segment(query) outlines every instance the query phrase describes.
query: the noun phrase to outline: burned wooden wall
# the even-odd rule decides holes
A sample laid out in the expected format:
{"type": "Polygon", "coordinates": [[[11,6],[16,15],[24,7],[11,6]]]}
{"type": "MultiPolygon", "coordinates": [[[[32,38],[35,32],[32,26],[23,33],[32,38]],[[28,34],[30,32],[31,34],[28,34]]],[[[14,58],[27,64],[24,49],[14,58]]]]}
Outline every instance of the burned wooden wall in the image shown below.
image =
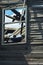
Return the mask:
{"type": "MultiPolygon", "coordinates": [[[[38,5],[38,7],[34,5],[36,4],[37,5],[38,4],[43,5],[43,1],[38,2],[40,1],[36,2],[29,1],[31,2],[29,2],[28,0],[27,5],[27,42],[28,43],[24,44],[19,45],[21,44],[17,45],[19,44],[15,45],[5,45],[7,46],[0,45],[0,64],[3,65],[3,64],[6,65],[43,65],[43,7],[39,7],[38,5]]],[[[2,25],[2,18],[0,20],[1,26],[0,27],[1,31],[0,31],[2,34],[1,30],[2,32],[2,27],[1,29],[2,25]]],[[[2,13],[0,9],[0,14],[1,14],[0,17],[2,17],[2,16],[1,12],[2,13]]]]}

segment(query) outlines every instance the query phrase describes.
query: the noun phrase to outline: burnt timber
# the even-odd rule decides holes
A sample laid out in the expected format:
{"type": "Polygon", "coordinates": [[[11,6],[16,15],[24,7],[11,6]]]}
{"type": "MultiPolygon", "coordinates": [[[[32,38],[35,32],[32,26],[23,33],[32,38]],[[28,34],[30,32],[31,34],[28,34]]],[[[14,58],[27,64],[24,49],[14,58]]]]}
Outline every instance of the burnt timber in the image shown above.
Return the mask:
{"type": "MultiPolygon", "coordinates": [[[[43,17],[43,1],[41,0],[29,0],[31,1],[27,0],[27,4],[26,2],[27,6],[27,43],[25,44],[21,44],[17,45],[19,44],[15,45],[17,44],[13,45],[7,45],[5,46],[1,45],[1,39],[2,35],[1,37],[2,31],[2,21],[1,23],[2,19],[2,9],[3,7],[1,4],[0,6],[1,8],[2,7],[1,9],[0,7],[0,14],[1,14],[0,17],[0,31],[1,29],[0,34],[0,65],[4,65],[2,64],[7,65],[43,65],[43,18],[40,17],[43,17]],[[40,7],[39,8],[39,6],[40,6],[40,7]]],[[[3,6],[5,7],[5,5],[3,6]]]]}

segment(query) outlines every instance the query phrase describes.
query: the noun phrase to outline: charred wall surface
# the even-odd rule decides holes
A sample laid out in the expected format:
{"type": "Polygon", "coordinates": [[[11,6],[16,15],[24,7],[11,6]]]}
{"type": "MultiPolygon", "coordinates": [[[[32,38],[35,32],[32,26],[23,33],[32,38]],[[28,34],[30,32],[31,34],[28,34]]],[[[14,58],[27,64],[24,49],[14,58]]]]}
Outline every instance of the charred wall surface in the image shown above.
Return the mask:
{"type": "MultiPolygon", "coordinates": [[[[43,6],[40,5],[43,5],[43,1],[31,2],[33,1],[27,1],[27,43],[25,44],[21,44],[17,45],[19,44],[11,45],[7,45],[5,46],[0,44],[0,64],[3,65],[3,64],[6,65],[43,65],[43,6]]],[[[0,9],[0,33],[1,33],[3,32],[2,31],[2,9],[0,9]]],[[[3,40],[0,39],[0,41],[0,42],[3,40]]],[[[0,37],[1,39],[1,34],[0,35],[0,37]]]]}

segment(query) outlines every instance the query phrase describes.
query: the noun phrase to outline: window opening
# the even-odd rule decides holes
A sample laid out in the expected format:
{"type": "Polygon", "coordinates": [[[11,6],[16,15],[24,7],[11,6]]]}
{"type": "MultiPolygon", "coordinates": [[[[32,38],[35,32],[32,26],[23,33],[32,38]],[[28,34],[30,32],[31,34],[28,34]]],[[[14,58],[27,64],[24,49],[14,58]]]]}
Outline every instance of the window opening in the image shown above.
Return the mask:
{"type": "Polygon", "coordinates": [[[11,9],[5,9],[3,10],[4,11],[4,18],[3,19],[4,19],[4,22],[3,22],[3,36],[2,37],[3,37],[3,43],[2,43],[3,45],[8,45],[8,44],[21,44],[21,43],[26,43],[26,12],[27,10],[26,10],[26,7],[24,8],[24,11],[23,8],[16,8],[16,9],[15,8],[11,8],[11,9]],[[23,11],[24,13],[21,12],[23,11]],[[21,16],[22,15],[22,16],[21,16]],[[20,18],[21,17],[21,18],[20,18]]]}

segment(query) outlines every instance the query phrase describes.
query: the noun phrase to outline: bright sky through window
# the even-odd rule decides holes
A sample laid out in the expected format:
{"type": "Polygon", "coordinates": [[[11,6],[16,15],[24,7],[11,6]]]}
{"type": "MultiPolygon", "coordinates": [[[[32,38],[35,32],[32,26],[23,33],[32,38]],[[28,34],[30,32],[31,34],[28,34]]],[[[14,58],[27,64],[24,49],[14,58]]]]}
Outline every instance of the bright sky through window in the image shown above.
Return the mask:
{"type": "MultiPolygon", "coordinates": [[[[18,23],[14,24],[6,24],[5,27],[6,27],[15,28],[13,27],[18,28],[22,26],[18,23]]],[[[12,16],[16,14],[14,13],[10,10],[5,10],[5,15],[8,15],[14,17],[12,16]]],[[[5,16],[5,23],[6,23],[9,22],[7,23],[12,22],[13,19],[9,18],[5,16]]],[[[21,13],[22,13],[22,9],[15,9],[18,11],[21,13]]],[[[16,19],[15,22],[17,21],[16,19]]]]}

